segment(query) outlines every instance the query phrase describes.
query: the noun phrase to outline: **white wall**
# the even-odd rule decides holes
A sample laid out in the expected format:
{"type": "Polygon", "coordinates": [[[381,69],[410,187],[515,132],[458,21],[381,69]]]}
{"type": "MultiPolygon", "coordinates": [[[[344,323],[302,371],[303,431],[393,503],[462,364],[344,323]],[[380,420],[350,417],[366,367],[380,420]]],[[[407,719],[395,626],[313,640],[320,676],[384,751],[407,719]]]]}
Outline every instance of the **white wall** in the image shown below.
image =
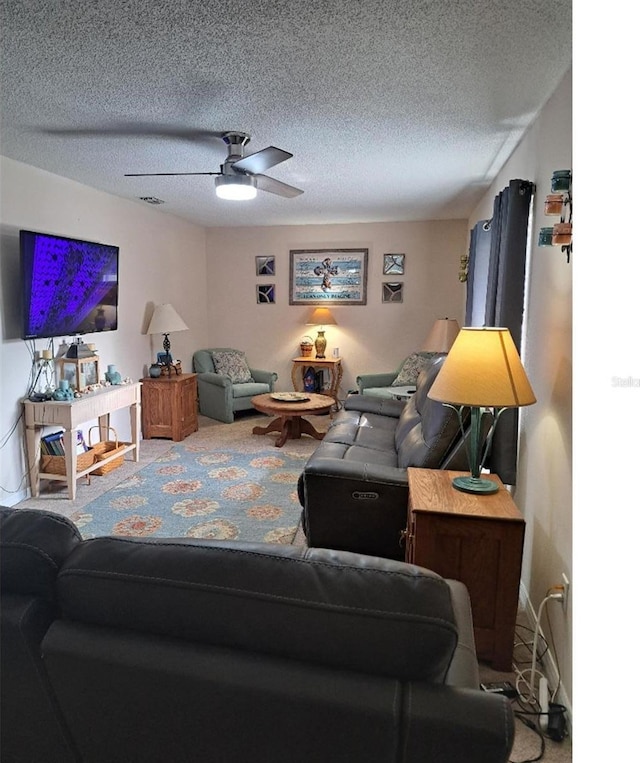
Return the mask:
{"type": "MultiPolygon", "coordinates": [[[[0,504],[12,505],[26,496],[25,463],[22,444],[23,436],[22,421],[13,429],[21,414],[21,401],[28,389],[31,361],[26,343],[20,339],[19,266],[18,232],[22,228],[99,241],[120,247],[119,328],[112,334],[90,334],[85,340],[96,343],[102,372],[113,362],[123,377],[140,378],[156,352],[162,349],[162,338],[145,336],[154,303],[171,302],[191,330],[171,335],[172,354],[190,369],[192,352],[206,341],[206,293],[203,275],[205,271],[205,233],[203,229],[168,215],[140,202],[128,201],[100,192],[77,183],[5,158],[0,158],[0,287],[2,298],[0,313],[0,446],[0,504]]],[[[128,416],[123,412],[113,417],[119,437],[126,440],[130,434],[128,416]]],[[[36,341],[36,349],[44,349],[47,341],[36,341]]]]}
{"type": "MultiPolygon", "coordinates": [[[[562,581],[562,572],[572,579],[572,301],[573,263],[568,264],[559,247],[537,247],[539,227],[552,225],[560,219],[544,216],[544,199],[550,190],[550,179],[554,169],[572,169],[572,107],[571,72],[569,72],[504,167],[470,220],[470,229],[478,220],[491,217],[494,196],[514,178],[533,181],[536,186],[523,345],[523,360],[538,403],[521,410],[521,448],[519,456],[519,476],[514,498],[526,520],[525,546],[522,581],[535,611],[550,587],[562,581]]],[[[563,685],[570,703],[572,680],[572,609],[570,596],[567,616],[553,601],[549,611],[563,685]]]]}
{"type": "Polygon", "coordinates": [[[330,307],[339,325],[326,327],[327,355],[337,346],[343,359],[344,374],[341,395],[356,387],[355,378],[359,373],[394,370],[409,353],[419,349],[436,318],[449,317],[461,321],[464,286],[458,281],[459,257],[467,251],[467,221],[447,221],[209,229],[207,236],[208,294],[210,317],[207,346],[230,346],[244,349],[252,366],[277,371],[279,390],[291,389],[291,359],[300,354],[299,343],[303,335],[317,336],[315,328],[304,323],[312,308],[289,305],[289,251],[294,249],[367,247],[369,251],[367,305],[330,307]],[[405,272],[404,276],[382,277],[383,253],[405,253],[405,272]],[[382,283],[387,281],[403,282],[403,303],[382,303],[382,283]],[[276,277],[256,277],[255,258],[259,255],[275,256],[276,277]],[[276,284],[276,304],[257,304],[256,284],[276,284]]]}

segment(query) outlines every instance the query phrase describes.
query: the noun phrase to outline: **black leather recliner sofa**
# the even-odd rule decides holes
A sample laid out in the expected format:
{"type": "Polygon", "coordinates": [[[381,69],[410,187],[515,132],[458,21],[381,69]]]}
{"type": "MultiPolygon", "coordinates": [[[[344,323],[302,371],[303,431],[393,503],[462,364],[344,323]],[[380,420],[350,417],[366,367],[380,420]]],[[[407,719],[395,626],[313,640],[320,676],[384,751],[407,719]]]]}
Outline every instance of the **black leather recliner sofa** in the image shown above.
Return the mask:
{"type": "Polygon", "coordinates": [[[4,509],[0,511],[1,575],[2,763],[204,762],[241,763],[247,761],[325,763],[443,762],[492,763],[507,761],[513,738],[513,715],[507,699],[479,691],[469,599],[464,585],[404,563],[330,550],[233,542],[105,537],[82,541],[72,523],[60,516],[41,511],[4,509]]]}
{"type": "Polygon", "coordinates": [[[357,395],[348,396],[342,409],[333,420],[324,438],[306,463],[298,481],[298,494],[302,508],[302,524],[309,547],[327,547],[402,560],[405,554],[404,533],[407,523],[408,486],[407,467],[438,469],[468,470],[468,460],[464,441],[468,430],[463,435],[457,413],[451,408],[428,398],[427,394],[447,356],[441,355],[432,358],[427,369],[419,374],[415,393],[407,402],[357,395]]]}

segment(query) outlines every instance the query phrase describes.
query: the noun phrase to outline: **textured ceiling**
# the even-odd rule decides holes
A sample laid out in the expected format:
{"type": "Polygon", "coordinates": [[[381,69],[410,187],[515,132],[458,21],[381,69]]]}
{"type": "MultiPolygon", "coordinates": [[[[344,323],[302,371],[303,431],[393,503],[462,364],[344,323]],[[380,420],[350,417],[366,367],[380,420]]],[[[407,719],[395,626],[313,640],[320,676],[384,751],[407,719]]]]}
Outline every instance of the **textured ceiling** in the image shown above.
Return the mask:
{"type": "Polygon", "coordinates": [[[0,153],[124,198],[157,197],[166,203],[157,208],[204,225],[263,225],[463,218],[467,216],[571,64],[571,2],[565,0],[105,0],[2,0],[1,122],[0,153]],[[267,175],[305,190],[301,196],[286,198],[260,191],[254,201],[232,202],[215,198],[213,176],[125,178],[127,172],[217,172],[227,153],[224,143],[212,133],[228,130],[250,133],[247,155],[272,144],[293,153],[293,158],[267,171],[267,175]]]}

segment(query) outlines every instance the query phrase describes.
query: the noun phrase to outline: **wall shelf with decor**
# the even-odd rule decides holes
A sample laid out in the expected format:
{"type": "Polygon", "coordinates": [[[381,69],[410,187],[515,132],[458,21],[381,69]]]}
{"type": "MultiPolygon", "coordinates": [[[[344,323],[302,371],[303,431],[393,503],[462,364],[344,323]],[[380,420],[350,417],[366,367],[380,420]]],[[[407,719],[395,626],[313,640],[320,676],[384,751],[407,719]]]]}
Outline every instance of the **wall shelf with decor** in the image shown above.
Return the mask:
{"type": "Polygon", "coordinates": [[[569,264],[572,251],[572,175],[571,170],[557,170],[552,173],[550,193],[545,200],[544,215],[549,216],[559,216],[560,220],[551,227],[542,227],[539,232],[538,246],[560,246],[567,258],[569,264]]]}

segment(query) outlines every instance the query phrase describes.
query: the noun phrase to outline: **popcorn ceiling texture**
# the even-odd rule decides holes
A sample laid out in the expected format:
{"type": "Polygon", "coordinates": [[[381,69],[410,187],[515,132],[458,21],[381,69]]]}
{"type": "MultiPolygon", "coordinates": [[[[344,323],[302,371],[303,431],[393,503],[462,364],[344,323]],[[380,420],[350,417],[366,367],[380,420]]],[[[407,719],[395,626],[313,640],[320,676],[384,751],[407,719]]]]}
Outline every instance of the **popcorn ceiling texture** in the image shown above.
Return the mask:
{"type": "Polygon", "coordinates": [[[571,64],[571,4],[554,0],[387,0],[310,1],[306,0],[104,0],[100,3],[1,0],[1,154],[129,199],[153,195],[166,203],[156,209],[206,225],[255,225],[464,218],[471,209],[571,64]],[[234,204],[215,199],[212,177],[124,178],[126,172],[216,172],[226,156],[226,146],[209,131],[241,130],[252,135],[246,154],[271,145],[293,152],[293,158],[265,173],[306,191],[302,196],[288,200],[262,191],[252,203],[234,204]]]}

